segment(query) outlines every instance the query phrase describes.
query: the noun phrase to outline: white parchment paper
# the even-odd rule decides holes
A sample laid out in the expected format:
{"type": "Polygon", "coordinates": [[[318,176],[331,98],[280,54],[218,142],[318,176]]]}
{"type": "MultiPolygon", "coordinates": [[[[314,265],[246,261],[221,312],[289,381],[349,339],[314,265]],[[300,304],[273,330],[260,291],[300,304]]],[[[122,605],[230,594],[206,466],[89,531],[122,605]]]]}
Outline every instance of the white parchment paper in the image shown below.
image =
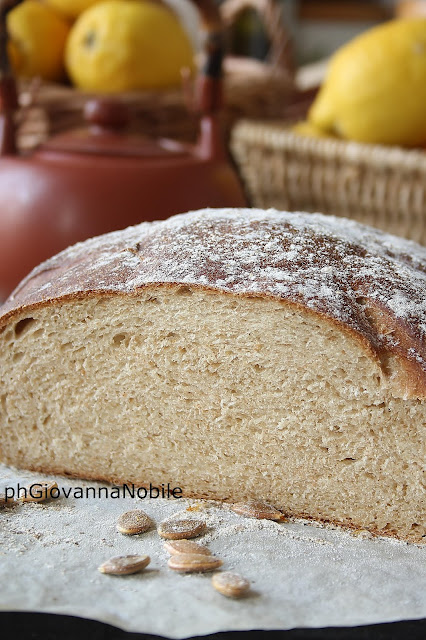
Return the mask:
{"type": "MultiPolygon", "coordinates": [[[[183,638],[222,631],[358,625],[426,617],[426,547],[308,524],[301,521],[282,523],[244,518],[230,511],[228,506],[213,502],[181,499],[95,498],[62,498],[44,503],[28,503],[0,510],[0,610],[46,612],[75,615],[105,622],[129,631],[156,634],[172,638],[183,638]],[[142,507],[157,523],[174,514],[204,518],[208,526],[206,533],[198,539],[224,560],[223,570],[234,570],[251,580],[251,595],[239,600],[228,599],[212,589],[211,574],[178,574],[167,567],[168,556],[155,529],[139,536],[124,536],[116,530],[116,521],[121,512],[142,507]],[[110,576],[99,573],[97,567],[111,556],[138,553],[151,555],[151,564],[143,573],[127,576],[110,576]]],[[[0,488],[45,480],[46,476],[18,471],[0,465],[0,488]]],[[[59,488],[109,486],[57,477],[59,488]]]]}

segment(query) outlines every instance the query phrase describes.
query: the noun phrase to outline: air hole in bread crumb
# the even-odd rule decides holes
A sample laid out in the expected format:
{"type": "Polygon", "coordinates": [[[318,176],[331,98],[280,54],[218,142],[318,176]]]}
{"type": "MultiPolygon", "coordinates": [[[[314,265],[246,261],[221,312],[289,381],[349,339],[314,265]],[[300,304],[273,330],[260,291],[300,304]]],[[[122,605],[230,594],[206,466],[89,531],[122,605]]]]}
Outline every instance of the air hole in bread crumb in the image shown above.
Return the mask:
{"type": "Polygon", "coordinates": [[[21,320],[16,324],[14,330],[16,338],[17,337],[21,336],[24,332],[24,331],[28,329],[31,324],[35,322],[34,318],[30,317],[31,318],[25,318],[21,320]]]}
{"type": "Polygon", "coordinates": [[[179,295],[192,295],[193,293],[193,291],[188,287],[181,287],[177,289],[176,293],[179,295]]]}
{"type": "Polygon", "coordinates": [[[341,460],[342,463],[347,464],[351,464],[352,462],[356,461],[356,459],[348,457],[346,458],[341,460]]]}
{"type": "Polygon", "coordinates": [[[125,341],[128,336],[124,333],[118,333],[120,334],[116,334],[113,338],[113,344],[115,345],[119,345],[124,341],[125,341]]]}
{"type": "Polygon", "coordinates": [[[24,352],[16,352],[13,356],[12,360],[13,360],[14,363],[16,363],[20,361],[24,355],[24,352]]]}

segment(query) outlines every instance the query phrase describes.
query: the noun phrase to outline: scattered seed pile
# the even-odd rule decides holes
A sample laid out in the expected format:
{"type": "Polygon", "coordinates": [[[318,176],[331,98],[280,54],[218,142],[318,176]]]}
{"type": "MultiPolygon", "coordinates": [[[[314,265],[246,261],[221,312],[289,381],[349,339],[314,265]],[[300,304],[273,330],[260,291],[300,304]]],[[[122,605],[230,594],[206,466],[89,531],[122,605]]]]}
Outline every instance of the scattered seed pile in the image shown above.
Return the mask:
{"type": "MultiPolygon", "coordinates": [[[[213,555],[207,547],[190,539],[203,535],[207,529],[205,520],[195,517],[184,518],[178,515],[169,517],[158,524],[156,533],[165,540],[164,548],[170,555],[167,565],[172,570],[182,573],[204,573],[213,571],[223,566],[223,560],[213,555]]],[[[147,554],[113,556],[98,566],[99,572],[109,575],[121,576],[130,575],[141,572],[150,564],[151,558],[147,554]]],[[[213,574],[212,585],[214,589],[226,597],[237,598],[247,595],[250,589],[249,581],[237,573],[226,571],[213,574]]],[[[117,521],[117,531],[124,535],[140,535],[152,529],[156,524],[141,508],[121,513],[117,521]]],[[[230,509],[244,517],[262,520],[286,521],[284,514],[271,505],[261,501],[249,501],[232,504],[230,509]]],[[[24,495],[17,500],[7,499],[5,495],[0,493],[0,507],[14,506],[18,503],[50,501],[53,491],[58,489],[57,482],[43,482],[31,483],[26,489],[24,495]]],[[[189,512],[198,509],[189,507],[189,512]]]]}
{"type": "MultiPolygon", "coordinates": [[[[167,565],[172,570],[183,573],[203,573],[213,571],[223,565],[223,560],[213,555],[207,547],[191,540],[205,533],[207,527],[204,520],[196,518],[170,517],[159,524],[157,528],[158,535],[166,540],[164,548],[170,555],[167,565]]],[[[101,564],[97,569],[102,573],[114,575],[127,575],[142,571],[150,564],[150,557],[146,555],[129,555],[113,557],[101,564]]],[[[238,598],[248,594],[250,587],[250,582],[238,574],[228,571],[213,574],[212,585],[218,592],[227,597],[238,598]]],[[[258,501],[250,501],[243,503],[236,503],[230,508],[235,512],[245,517],[279,521],[285,520],[284,514],[265,502],[258,501]]],[[[121,514],[118,520],[117,526],[118,532],[128,535],[141,534],[151,529],[153,525],[151,518],[142,510],[138,509],[121,514]]]]}

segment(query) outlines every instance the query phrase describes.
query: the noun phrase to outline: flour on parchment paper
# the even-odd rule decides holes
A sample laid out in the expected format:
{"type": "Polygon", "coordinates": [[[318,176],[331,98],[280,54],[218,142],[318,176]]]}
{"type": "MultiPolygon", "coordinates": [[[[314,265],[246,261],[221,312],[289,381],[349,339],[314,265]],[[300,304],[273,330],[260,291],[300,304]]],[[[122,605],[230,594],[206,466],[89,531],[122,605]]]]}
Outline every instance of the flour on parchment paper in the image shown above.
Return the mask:
{"type": "MultiPolygon", "coordinates": [[[[0,510],[0,610],[49,612],[81,616],[109,623],[129,631],[181,638],[232,630],[277,629],[357,625],[426,617],[426,548],[389,539],[355,536],[349,532],[299,521],[277,522],[244,518],[230,510],[229,505],[209,501],[150,499],[61,499],[40,504],[28,503],[0,510]],[[165,518],[186,516],[206,519],[207,531],[196,540],[206,545],[224,561],[223,569],[237,571],[251,582],[251,594],[238,602],[224,597],[213,589],[210,574],[181,575],[167,568],[168,555],[155,529],[138,536],[121,535],[116,528],[117,518],[122,512],[141,507],[157,524],[165,518]],[[150,554],[151,563],[143,573],[124,577],[102,575],[96,568],[113,555],[150,554]]],[[[0,465],[0,489],[46,479],[30,472],[18,472],[0,465]]],[[[56,477],[59,487],[86,486],[100,487],[104,485],[56,477]]]]}

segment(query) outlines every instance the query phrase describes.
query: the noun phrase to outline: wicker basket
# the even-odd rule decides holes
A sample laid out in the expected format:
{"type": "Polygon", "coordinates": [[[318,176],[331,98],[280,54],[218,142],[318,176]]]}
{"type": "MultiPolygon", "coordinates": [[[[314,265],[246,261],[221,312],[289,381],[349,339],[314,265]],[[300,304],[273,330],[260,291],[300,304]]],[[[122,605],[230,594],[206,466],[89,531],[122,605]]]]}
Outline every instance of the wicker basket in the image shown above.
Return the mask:
{"type": "Polygon", "coordinates": [[[395,234],[409,238],[426,245],[426,151],[354,143],[328,138],[316,139],[303,136],[290,131],[288,124],[241,121],[233,129],[231,141],[231,149],[253,206],[291,210],[316,211],[351,218],[395,234]]]}
{"type": "MultiPolygon", "coordinates": [[[[257,9],[271,43],[268,59],[263,62],[246,58],[224,57],[224,99],[223,120],[225,133],[229,133],[233,124],[238,118],[245,117],[267,119],[281,117],[287,104],[291,101],[296,92],[290,39],[287,34],[283,20],[280,0],[225,0],[220,9],[225,30],[231,27],[241,12],[248,8],[257,9]]],[[[83,124],[83,105],[96,94],[82,91],[66,85],[42,83],[34,80],[20,83],[21,103],[26,107],[20,119],[22,123],[20,139],[21,148],[29,148],[49,135],[83,124]]],[[[190,106],[190,88],[187,83],[186,88],[162,91],[121,93],[119,97],[129,106],[134,129],[156,137],[164,136],[193,141],[198,131],[198,120],[190,106]]]]}

